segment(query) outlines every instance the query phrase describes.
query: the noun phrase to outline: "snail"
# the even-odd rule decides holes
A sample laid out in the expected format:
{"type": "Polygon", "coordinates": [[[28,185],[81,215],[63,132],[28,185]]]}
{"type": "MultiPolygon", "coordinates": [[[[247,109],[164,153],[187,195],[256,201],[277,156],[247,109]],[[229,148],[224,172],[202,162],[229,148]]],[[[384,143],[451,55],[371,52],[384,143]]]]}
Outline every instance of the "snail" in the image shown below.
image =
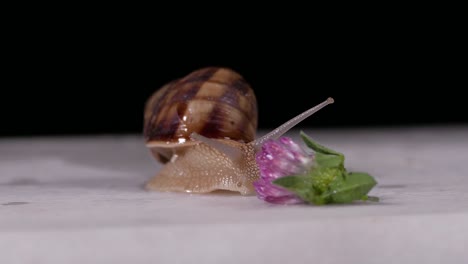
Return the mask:
{"type": "Polygon", "coordinates": [[[238,192],[242,195],[251,195],[255,193],[253,182],[259,178],[259,171],[255,159],[256,152],[260,150],[263,143],[270,139],[276,139],[303,120],[327,105],[333,103],[332,97],[293,118],[264,136],[255,139],[258,122],[258,114],[256,96],[249,83],[238,73],[230,68],[220,67],[206,67],[194,71],[182,78],[169,82],[153,93],[145,103],[143,133],[146,146],[155,158],[164,165],[158,173],[145,184],[146,190],[172,192],[207,193],[220,190],[238,192]]]}

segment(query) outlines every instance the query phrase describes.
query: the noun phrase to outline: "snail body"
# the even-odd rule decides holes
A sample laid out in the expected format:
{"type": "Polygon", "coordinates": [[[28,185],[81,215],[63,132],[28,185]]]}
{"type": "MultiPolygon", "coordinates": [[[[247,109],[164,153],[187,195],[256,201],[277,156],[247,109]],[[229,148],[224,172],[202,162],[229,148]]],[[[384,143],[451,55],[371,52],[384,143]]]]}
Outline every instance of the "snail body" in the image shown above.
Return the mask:
{"type": "Polygon", "coordinates": [[[243,195],[250,195],[254,193],[253,182],[259,178],[259,172],[255,159],[255,155],[265,140],[277,138],[301,121],[333,101],[331,98],[299,115],[284,124],[261,138],[255,139],[258,121],[258,114],[256,97],[250,85],[236,72],[228,68],[216,67],[207,67],[195,71],[182,78],[168,83],[158,90],[147,100],[144,111],[144,128],[143,132],[147,146],[155,158],[164,165],[157,175],[148,181],[145,187],[150,190],[162,191],[206,193],[218,190],[224,190],[238,192],[243,195]]]}

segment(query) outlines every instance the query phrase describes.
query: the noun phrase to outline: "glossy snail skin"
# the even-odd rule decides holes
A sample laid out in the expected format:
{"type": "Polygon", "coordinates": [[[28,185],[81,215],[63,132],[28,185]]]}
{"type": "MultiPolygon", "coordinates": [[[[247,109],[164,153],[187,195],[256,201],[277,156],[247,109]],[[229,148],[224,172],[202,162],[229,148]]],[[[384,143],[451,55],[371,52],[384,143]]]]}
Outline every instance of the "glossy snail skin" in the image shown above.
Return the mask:
{"type": "Polygon", "coordinates": [[[249,84],[236,72],[228,68],[208,67],[193,72],[182,78],[168,83],[155,92],[147,101],[144,114],[144,135],[146,144],[157,159],[166,164],[158,174],[148,182],[147,188],[160,191],[178,191],[204,193],[216,190],[228,190],[248,194],[253,192],[252,182],[258,178],[258,171],[254,163],[254,150],[244,143],[254,141],[258,122],[258,112],[255,94],[249,84]],[[191,140],[190,135],[196,133],[207,138],[216,139],[248,153],[248,157],[234,161],[220,151],[205,144],[191,140]]]}
{"type": "Polygon", "coordinates": [[[244,154],[237,160],[233,160],[228,156],[214,148],[206,144],[202,143],[197,144],[188,149],[173,162],[167,163],[161,170],[158,175],[154,177],[147,183],[146,187],[150,190],[200,193],[206,193],[218,190],[224,190],[238,192],[244,195],[254,194],[253,182],[259,178],[259,172],[255,160],[255,151],[253,147],[249,145],[230,140],[220,140],[226,144],[241,149],[244,154]]]}

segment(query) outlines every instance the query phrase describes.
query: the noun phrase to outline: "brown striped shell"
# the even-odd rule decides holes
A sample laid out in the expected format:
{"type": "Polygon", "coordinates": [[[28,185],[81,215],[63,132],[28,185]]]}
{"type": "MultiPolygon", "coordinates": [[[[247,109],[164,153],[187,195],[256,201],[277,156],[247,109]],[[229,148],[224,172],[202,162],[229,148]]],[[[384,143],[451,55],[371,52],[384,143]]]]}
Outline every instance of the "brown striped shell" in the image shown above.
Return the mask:
{"type": "Polygon", "coordinates": [[[161,162],[167,162],[173,155],[183,151],[187,147],[194,144],[190,139],[191,132],[195,132],[203,136],[215,139],[228,139],[240,142],[249,142],[255,139],[258,120],[258,114],[256,98],[254,93],[250,86],[241,75],[230,69],[217,67],[207,67],[195,71],[182,78],[168,83],[155,92],[146,102],[144,116],[144,135],[147,145],[161,162]]]}

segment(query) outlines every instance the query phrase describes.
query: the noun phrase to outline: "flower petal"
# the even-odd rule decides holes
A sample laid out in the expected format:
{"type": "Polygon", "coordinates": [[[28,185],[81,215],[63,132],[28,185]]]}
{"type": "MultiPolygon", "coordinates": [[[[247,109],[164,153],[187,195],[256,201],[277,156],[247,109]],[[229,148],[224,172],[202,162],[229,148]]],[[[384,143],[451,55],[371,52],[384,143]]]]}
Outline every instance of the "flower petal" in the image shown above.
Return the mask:
{"type": "Polygon", "coordinates": [[[285,189],[272,183],[272,181],[282,177],[297,174],[302,174],[310,170],[313,162],[313,153],[308,153],[304,150],[290,138],[286,137],[283,137],[276,141],[272,140],[266,142],[262,147],[261,151],[257,154],[256,159],[260,172],[260,179],[253,183],[256,190],[258,198],[271,203],[290,204],[294,204],[303,202],[299,197],[285,189]]]}

